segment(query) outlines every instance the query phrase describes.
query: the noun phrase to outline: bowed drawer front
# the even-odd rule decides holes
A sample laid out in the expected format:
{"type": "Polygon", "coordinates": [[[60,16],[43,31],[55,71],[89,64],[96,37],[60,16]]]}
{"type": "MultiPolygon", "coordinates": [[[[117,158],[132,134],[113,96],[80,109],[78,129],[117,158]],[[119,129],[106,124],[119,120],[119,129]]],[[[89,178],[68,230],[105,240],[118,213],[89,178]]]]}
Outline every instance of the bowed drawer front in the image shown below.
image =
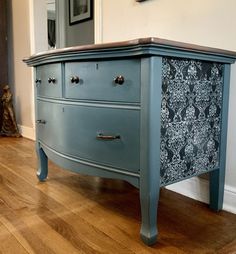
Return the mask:
{"type": "Polygon", "coordinates": [[[46,65],[42,65],[36,68],[36,80],[37,94],[38,96],[47,97],[54,97],[61,98],[62,96],[62,69],[61,64],[50,64],[46,65]]]}
{"type": "Polygon", "coordinates": [[[159,192],[161,187],[204,173],[209,172],[210,190],[210,207],[217,211],[222,208],[223,202],[226,149],[227,117],[229,88],[230,64],[235,61],[236,53],[232,52],[152,38],[148,38],[119,43],[94,45],[63,49],[33,56],[25,60],[31,66],[36,67],[36,145],[39,159],[38,176],[41,181],[46,180],[48,169],[48,158],[64,168],[85,174],[125,180],[139,188],[142,219],[140,236],[147,245],[155,244],[157,235],[156,221],[159,192]]]}
{"type": "Polygon", "coordinates": [[[129,102],[140,102],[140,60],[116,60],[114,61],[79,62],[71,62],[65,64],[65,98],[81,99],[100,100],[106,101],[129,102]]]}
{"type": "Polygon", "coordinates": [[[64,105],[55,103],[51,103],[40,101],[38,103],[38,117],[43,121],[38,123],[39,132],[38,139],[57,151],[70,156],[81,158],[90,161],[99,163],[103,165],[112,166],[124,170],[136,172],[139,171],[139,111],[135,110],[129,110],[109,108],[103,108],[87,106],[64,105]]]}

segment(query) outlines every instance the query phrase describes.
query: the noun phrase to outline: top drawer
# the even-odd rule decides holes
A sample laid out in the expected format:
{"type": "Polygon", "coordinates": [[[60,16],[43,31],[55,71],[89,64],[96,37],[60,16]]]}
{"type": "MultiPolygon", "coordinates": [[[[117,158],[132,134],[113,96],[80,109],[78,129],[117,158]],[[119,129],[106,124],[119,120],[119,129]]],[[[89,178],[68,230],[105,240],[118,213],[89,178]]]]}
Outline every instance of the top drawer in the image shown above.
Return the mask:
{"type": "Polygon", "coordinates": [[[133,60],[123,60],[83,62],[71,62],[65,64],[65,98],[97,100],[124,102],[140,102],[140,59],[135,59],[133,60]]]}
{"type": "Polygon", "coordinates": [[[62,97],[62,70],[60,62],[55,64],[50,64],[38,66],[36,69],[36,80],[37,94],[38,96],[47,97],[62,97]]]}

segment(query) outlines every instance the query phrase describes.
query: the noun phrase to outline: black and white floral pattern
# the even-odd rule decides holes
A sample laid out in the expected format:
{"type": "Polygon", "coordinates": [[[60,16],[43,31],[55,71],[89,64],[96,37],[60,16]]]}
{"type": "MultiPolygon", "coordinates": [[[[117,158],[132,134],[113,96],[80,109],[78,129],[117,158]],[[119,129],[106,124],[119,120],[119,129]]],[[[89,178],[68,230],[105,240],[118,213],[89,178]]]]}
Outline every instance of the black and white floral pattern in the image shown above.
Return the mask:
{"type": "Polygon", "coordinates": [[[217,167],[219,163],[219,151],[221,118],[222,90],[223,82],[223,65],[218,63],[176,58],[163,58],[162,71],[162,96],[161,119],[161,184],[164,185],[195,175],[209,171],[217,167]]]}

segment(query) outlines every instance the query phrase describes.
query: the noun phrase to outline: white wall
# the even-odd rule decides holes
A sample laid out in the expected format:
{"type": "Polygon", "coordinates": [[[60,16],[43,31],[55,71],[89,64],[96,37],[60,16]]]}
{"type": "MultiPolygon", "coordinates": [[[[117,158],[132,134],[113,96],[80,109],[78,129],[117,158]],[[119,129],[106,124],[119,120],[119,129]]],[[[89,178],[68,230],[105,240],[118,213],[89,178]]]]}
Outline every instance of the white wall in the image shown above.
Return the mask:
{"type": "Polygon", "coordinates": [[[9,76],[9,83],[11,87],[14,96],[14,100],[16,116],[17,121],[20,126],[26,126],[31,129],[33,125],[32,120],[32,109],[31,105],[32,97],[32,92],[31,79],[32,77],[30,68],[26,67],[22,60],[25,57],[30,55],[30,40],[29,17],[29,11],[28,0],[10,0],[12,1],[7,1],[8,5],[8,44],[9,66],[8,70],[9,76]]]}
{"type": "MultiPolygon", "coordinates": [[[[95,22],[96,42],[105,42],[120,41],[142,37],[157,37],[190,43],[236,51],[236,34],[235,30],[236,24],[236,0],[230,0],[149,0],[139,3],[134,0],[100,0],[95,7],[100,12],[99,24],[95,22]]],[[[234,112],[236,105],[236,65],[232,65],[229,116],[228,141],[227,155],[226,178],[225,201],[224,207],[228,210],[236,213],[236,162],[235,158],[236,144],[236,116],[234,112]]],[[[171,189],[208,203],[208,183],[205,179],[193,178],[190,180],[170,186],[171,189]]]]}
{"type": "Polygon", "coordinates": [[[9,65],[8,69],[9,77],[9,83],[11,86],[14,98],[16,117],[22,135],[29,138],[34,139],[34,98],[33,75],[33,69],[28,67],[22,62],[23,58],[28,57],[32,54],[47,49],[47,35],[45,34],[46,28],[46,2],[41,0],[7,0],[8,16],[8,51],[9,65]],[[36,25],[37,29],[33,29],[36,25]]]}
{"type": "Polygon", "coordinates": [[[139,3],[134,0],[102,0],[102,34],[103,42],[123,40],[140,37],[156,36],[157,37],[198,44],[229,49],[236,50],[236,34],[233,29],[236,21],[235,10],[236,4],[236,0],[173,0],[149,0],[139,3]]]}
{"type": "Polygon", "coordinates": [[[30,45],[31,47],[31,54],[37,53],[42,51],[46,51],[48,49],[47,26],[47,0],[28,0],[29,12],[28,14],[30,18],[29,20],[31,41],[30,45]]]}

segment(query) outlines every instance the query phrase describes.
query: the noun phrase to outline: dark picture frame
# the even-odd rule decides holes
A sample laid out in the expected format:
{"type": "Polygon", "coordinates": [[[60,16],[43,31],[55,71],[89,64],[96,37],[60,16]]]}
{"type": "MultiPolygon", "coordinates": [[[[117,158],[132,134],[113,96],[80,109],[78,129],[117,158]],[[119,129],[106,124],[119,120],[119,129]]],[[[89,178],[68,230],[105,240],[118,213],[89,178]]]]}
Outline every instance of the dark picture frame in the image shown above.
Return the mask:
{"type": "Polygon", "coordinates": [[[92,19],[93,1],[94,0],[69,0],[69,21],[70,25],[72,25],[92,19]]]}

